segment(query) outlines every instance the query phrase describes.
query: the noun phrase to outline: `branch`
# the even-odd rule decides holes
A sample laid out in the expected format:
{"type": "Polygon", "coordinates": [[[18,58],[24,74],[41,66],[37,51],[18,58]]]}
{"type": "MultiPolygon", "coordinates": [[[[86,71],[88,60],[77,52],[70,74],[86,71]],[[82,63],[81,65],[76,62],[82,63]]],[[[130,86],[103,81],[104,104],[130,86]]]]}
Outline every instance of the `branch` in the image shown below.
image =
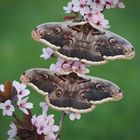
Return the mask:
{"type": "Polygon", "coordinates": [[[59,124],[59,131],[58,131],[56,140],[60,140],[61,133],[64,120],[66,114],[64,113],[66,112],[62,112],[61,117],[59,124]]]}

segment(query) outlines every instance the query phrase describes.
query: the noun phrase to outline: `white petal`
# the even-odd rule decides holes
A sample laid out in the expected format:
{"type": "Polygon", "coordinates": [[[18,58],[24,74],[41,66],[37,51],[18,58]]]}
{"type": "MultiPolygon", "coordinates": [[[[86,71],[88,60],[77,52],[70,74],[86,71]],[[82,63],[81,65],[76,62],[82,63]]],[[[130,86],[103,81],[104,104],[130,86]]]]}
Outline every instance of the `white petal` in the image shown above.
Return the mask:
{"type": "Polygon", "coordinates": [[[4,85],[2,84],[0,84],[0,92],[4,92],[4,85]]]}
{"type": "Polygon", "coordinates": [[[4,109],[5,108],[5,104],[4,103],[0,103],[0,109],[4,109]]]}
{"type": "Polygon", "coordinates": [[[119,2],[118,5],[119,8],[125,8],[125,4],[123,2],[119,2]]]}
{"type": "Polygon", "coordinates": [[[80,7],[76,6],[75,6],[71,9],[75,12],[79,12],[80,11],[80,7]]]}
{"type": "Polygon", "coordinates": [[[53,119],[54,115],[49,115],[47,118],[48,123],[51,127],[54,123],[54,117],[53,119]]]}
{"type": "Polygon", "coordinates": [[[42,113],[45,114],[47,113],[48,109],[48,104],[45,102],[40,102],[40,107],[42,107],[42,113]]]}
{"type": "Polygon", "coordinates": [[[79,119],[81,118],[81,114],[80,113],[76,113],[75,115],[76,119],[80,120],[79,119]]]}
{"type": "Polygon", "coordinates": [[[25,108],[20,108],[27,116],[29,114],[28,110],[25,108]]]}
{"type": "Polygon", "coordinates": [[[35,125],[37,121],[37,119],[36,115],[33,115],[31,121],[33,125],[35,125]]]}
{"type": "Polygon", "coordinates": [[[112,7],[108,4],[106,4],[106,9],[110,9],[112,7]]]}
{"type": "Polygon", "coordinates": [[[33,103],[28,102],[28,103],[25,104],[25,108],[31,109],[32,107],[33,109],[33,103]]]}
{"type": "Polygon", "coordinates": [[[118,0],[112,0],[113,4],[118,5],[116,4],[120,1],[118,0]]]}
{"type": "Polygon", "coordinates": [[[22,89],[23,94],[26,96],[30,94],[30,91],[28,89],[24,89],[23,91],[22,89]]]}
{"type": "Polygon", "coordinates": [[[84,6],[86,7],[80,9],[80,14],[83,16],[89,12],[90,10],[88,6],[84,6]]]}
{"type": "Polygon", "coordinates": [[[40,136],[43,132],[40,128],[37,128],[37,132],[40,136]]]}
{"type": "Polygon", "coordinates": [[[6,133],[10,136],[8,137],[12,138],[15,137],[17,133],[17,128],[15,124],[14,123],[10,124],[11,129],[6,133]]]}
{"type": "Polygon", "coordinates": [[[11,104],[10,109],[12,112],[16,110],[15,109],[13,105],[12,106],[11,104]]]}
{"type": "Polygon", "coordinates": [[[71,13],[72,11],[72,2],[69,2],[67,7],[64,6],[63,9],[66,13],[71,13]]]}
{"type": "Polygon", "coordinates": [[[53,134],[55,133],[49,132],[49,133],[46,137],[45,135],[45,140],[56,140],[56,135],[53,134]]]}
{"type": "Polygon", "coordinates": [[[44,126],[43,133],[45,135],[47,135],[50,131],[50,127],[46,126],[44,126]]]}
{"type": "Polygon", "coordinates": [[[53,125],[52,127],[52,131],[55,132],[56,132],[60,129],[59,128],[57,125],[53,125]]]}
{"type": "Polygon", "coordinates": [[[21,90],[24,90],[26,87],[26,85],[22,83],[21,84],[21,90]]]}
{"type": "Polygon", "coordinates": [[[42,58],[47,59],[51,57],[54,51],[52,50],[54,49],[48,48],[43,48],[43,54],[39,57],[44,57],[42,58]]]}
{"type": "Polygon", "coordinates": [[[7,113],[7,110],[5,108],[3,111],[3,112],[4,117],[7,113]]]}
{"type": "Polygon", "coordinates": [[[6,105],[4,106],[11,105],[11,100],[6,100],[4,104],[6,105]]]}
{"type": "Polygon", "coordinates": [[[80,5],[80,0],[72,0],[72,4],[75,5],[80,5]]]}
{"type": "Polygon", "coordinates": [[[13,81],[13,85],[16,89],[18,93],[20,92],[21,88],[21,84],[19,82],[15,81],[13,81]]]}
{"type": "Polygon", "coordinates": [[[74,113],[70,113],[69,115],[69,119],[72,121],[76,120],[75,119],[75,114],[74,113]]]}
{"type": "Polygon", "coordinates": [[[12,116],[13,113],[11,111],[7,111],[7,115],[10,116],[12,116]]]}
{"type": "Polygon", "coordinates": [[[54,71],[55,69],[56,64],[55,66],[55,64],[51,64],[50,66],[50,70],[54,71]]]}

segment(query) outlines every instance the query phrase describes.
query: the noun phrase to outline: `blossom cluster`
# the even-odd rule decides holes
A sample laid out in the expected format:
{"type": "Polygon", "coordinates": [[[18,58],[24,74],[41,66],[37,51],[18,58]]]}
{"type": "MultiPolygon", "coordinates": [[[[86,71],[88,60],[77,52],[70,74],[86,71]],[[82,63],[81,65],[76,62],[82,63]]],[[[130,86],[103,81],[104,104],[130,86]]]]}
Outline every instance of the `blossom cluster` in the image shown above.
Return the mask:
{"type": "Polygon", "coordinates": [[[20,82],[15,81],[14,80],[12,84],[11,85],[10,81],[5,84],[6,85],[1,84],[0,87],[0,98],[1,96],[0,100],[1,104],[0,102],[0,109],[4,110],[3,111],[3,115],[6,116],[4,115],[12,116],[14,111],[15,111],[15,107],[17,107],[26,114],[28,114],[28,109],[29,109],[33,108],[33,104],[31,102],[27,102],[27,101],[29,97],[27,97],[30,93],[30,92],[27,88],[26,90],[26,85],[22,84],[18,83],[20,82]],[[17,105],[15,105],[15,101],[17,101],[17,105]]]}
{"type": "Polygon", "coordinates": [[[84,74],[89,73],[89,68],[88,70],[85,64],[80,62],[81,61],[77,61],[71,62],[73,61],[67,61],[60,58],[59,59],[58,57],[57,62],[56,64],[51,64],[50,66],[50,70],[57,71],[62,71],[67,72],[74,71],[78,73],[84,74]]]}
{"type": "Polygon", "coordinates": [[[55,140],[57,136],[57,133],[56,133],[59,129],[60,128],[56,125],[54,125],[54,115],[47,115],[48,107],[47,103],[43,102],[40,103],[40,107],[42,108],[42,114],[38,116],[32,114],[30,110],[31,109],[33,108],[33,104],[31,102],[27,102],[27,101],[29,97],[27,96],[31,93],[30,92],[23,83],[20,83],[16,81],[13,81],[12,83],[9,81],[5,81],[7,82],[3,85],[4,84],[0,84],[0,109],[2,109],[2,112],[5,117],[5,115],[10,116],[12,116],[16,119],[10,124],[10,128],[11,128],[8,132],[9,137],[8,140],[13,140],[17,135],[19,138],[26,139],[26,137],[28,137],[34,139],[39,139],[41,136],[41,139],[51,140],[55,140]],[[23,113],[23,120],[21,120],[16,116],[15,112],[16,108],[20,109],[23,113]],[[27,132],[30,131],[30,133],[27,132]]]}
{"type": "MultiPolygon", "coordinates": [[[[50,66],[50,70],[56,71],[67,72],[73,71],[83,74],[89,73],[89,69],[87,68],[88,66],[86,64],[82,63],[79,61],[74,61],[74,62],[66,60],[59,58],[57,58],[57,60],[56,64],[51,64],[50,66]]],[[[53,49],[49,48],[43,48],[43,52],[40,57],[44,58],[46,60],[50,58],[53,54],[53,49]]]]}
{"type": "Polygon", "coordinates": [[[109,25],[109,21],[104,18],[103,12],[105,9],[116,8],[116,7],[123,8],[125,7],[124,2],[123,4],[122,0],[72,0],[72,1],[68,3],[68,5],[63,7],[63,8],[66,14],[67,13],[77,13],[79,12],[82,17],[85,21],[88,21],[97,25],[98,26],[102,27],[103,28],[107,28],[111,27],[109,25]]]}
{"type": "Polygon", "coordinates": [[[58,132],[59,128],[57,125],[54,125],[54,115],[47,115],[48,106],[47,105],[45,102],[41,102],[40,105],[42,108],[42,114],[38,116],[34,115],[33,116],[29,110],[29,115],[24,114],[24,119],[22,120],[16,120],[10,124],[10,130],[8,131],[9,139],[7,140],[10,140],[16,137],[17,135],[20,138],[24,139],[28,138],[33,139],[56,140],[57,135],[56,133],[58,132]]]}

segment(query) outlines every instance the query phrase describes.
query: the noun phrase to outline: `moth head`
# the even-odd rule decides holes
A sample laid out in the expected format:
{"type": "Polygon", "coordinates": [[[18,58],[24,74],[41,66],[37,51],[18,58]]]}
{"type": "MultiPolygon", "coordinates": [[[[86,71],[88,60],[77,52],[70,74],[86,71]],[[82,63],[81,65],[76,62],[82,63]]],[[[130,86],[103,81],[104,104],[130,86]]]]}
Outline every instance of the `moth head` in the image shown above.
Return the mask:
{"type": "Polygon", "coordinates": [[[68,74],[70,82],[73,83],[78,79],[78,77],[77,73],[73,72],[71,72],[70,74],[69,72],[69,76],[68,74]]]}
{"type": "Polygon", "coordinates": [[[135,56],[135,52],[133,47],[132,44],[122,37],[113,33],[109,31],[105,31],[105,35],[102,35],[97,42],[97,46],[98,50],[102,54],[103,58],[107,60],[124,59],[131,59],[135,56]]]}
{"type": "Polygon", "coordinates": [[[119,87],[115,84],[109,81],[103,80],[99,81],[101,80],[97,81],[96,82],[94,85],[94,93],[93,97],[94,96],[93,98],[97,104],[100,103],[106,102],[109,101],[116,101],[122,99],[123,96],[121,91],[119,87]]]}

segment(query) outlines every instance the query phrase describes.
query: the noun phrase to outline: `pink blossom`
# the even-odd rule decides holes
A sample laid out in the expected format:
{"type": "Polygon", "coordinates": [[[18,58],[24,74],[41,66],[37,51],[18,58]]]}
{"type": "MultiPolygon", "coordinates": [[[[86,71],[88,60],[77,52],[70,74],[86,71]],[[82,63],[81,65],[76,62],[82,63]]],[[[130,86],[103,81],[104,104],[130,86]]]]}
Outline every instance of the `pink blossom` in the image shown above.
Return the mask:
{"type": "Polygon", "coordinates": [[[16,89],[18,96],[17,94],[18,98],[22,98],[29,95],[30,93],[30,92],[27,88],[26,90],[26,85],[22,83],[20,84],[19,82],[15,81],[13,81],[13,85],[16,89]]]}
{"type": "Polygon", "coordinates": [[[45,60],[51,57],[54,51],[52,50],[54,49],[48,48],[43,48],[43,54],[40,55],[41,58],[42,56],[45,60]]]}
{"type": "Polygon", "coordinates": [[[47,135],[49,133],[50,129],[49,125],[47,123],[47,116],[43,115],[39,115],[37,118],[35,125],[37,128],[37,132],[40,136],[42,134],[47,135]]]}
{"type": "Polygon", "coordinates": [[[88,6],[92,5],[93,1],[94,0],[85,0],[86,2],[87,7],[88,6]]]}
{"type": "Polygon", "coordinates": [[[78,12],[82,15],[80,16],[84,16],[85,21],[90,21],[88,22],[94,23],[99,26],[103,28],[108,28],[111,27],[107,24],[109,24],[109,21],[105,19],[104,20],[104,16],[101,16],[104,9],[105,8],[107,9],[119,7],[120,8],[125,8],[125,6],[123,2],[121,1],[123,0],[93,0],[95,1],[91,0],[71,0],[73,1],[69,2],[69,6],[66,8],[63,9],[68,13],[73,12],[78,12]]]}
{"type": "Polygon", "coordinates": [[[102,12],[104,8],[105,2],[105,0],[95,0],[90,6],[91,9],[93,13],[100,12],[102,12]]]}
{"type": "Polygon", "coordinates": [[[51,64],[50,69],[54,71],[62,71],[67,72],[74,71],[82,74],[89,73],[89,69],[85,68],[88,67],[83,63],[82,63],[79,61],[72,62],[74,61],[68,61],[58,58],[57,63],[55,64],[51,64]]]}
{"type": "Polygon", "coordinates": [[[13,140],[11,139],[17,135],[17,128],[15,124],[13,123],[11,124],[10,125],[11,129],[9,130],[7,131],[9,132],[7,132],[9,136],[8,140],[13,140]]]}
{"type": "Polygon", "coordinates": [[[61,71],[62,69],[62,67],[61,67],[64,62],[64,60],[59,58],[57,58],[57,63],[55,64],[51,64],[50,66],[50,70],[55,71],[61,71]]]}
{"type": "Polygon", "coordinates": [[[72,8],[73,12],[80,12],[80,13],[83,17],[85,13],[86,14],[89,9],[89,8],[86,4],[86,0],[72,0],[73,7],[72,8]]]}
{"type": "Polygon", "coordinates": [[[71,13],[72,11],[72,5],[73,7],[72,2],[69,2],[68,5],[63,7],[63,9],[65,12],[66,13],[71,13]]]}
{"type": "Polygon", "coordinates": [[[12,115],[15,110],[14,106],[12,105],[11,100],[7,100],[3,103],[0,103],[0,109],[4,110],[3,111],[3,115],[6,116],[4,115],[12,116],[12,115]]]}
{"type": "Polygon", "coordinates": [[[29,97],[23,99],[19,99],[17,102],[17,104],[18,106],[20,110],[21,110],[26,114],[28,115],[29,114],[27,109],[32,109],[33,108],[33,104],[29,102],[27,102],[28,98],[29,97]]]}
{"type": "Polygon", "coordinates": [[[39,135],[43,134],[49,136],[47,135],[53,136],[51,135],[55,136],[54,133],[55,131],[56,133],[59,129],[60,128],[56,125],[54,125],[54,115],[50,115],[48,116],[45,114],[41,114],[43,115],[39,115],[37,118],[35,115],[31,118],[33,119],[31,120],[33,125],[36,126],[37,130],[37,132],[39,135]]]}
{"type": "Polygon", "coordinates": [[[95,14],[93,14],[91,13],[93,12],[89,13],[83,17],[90,22],[92,25],[92,23],[97,25],[98,26],[102,28],[106,28],[106,29],[110,27],[109,25],[109,21],[105,19],[104,20],[104,15],[103,14],[99,12],[95,14]]]}
{"type": "Polygon", "coordinates": [[[93,3],[92,7],[92,11],[93,13],[102,12],[104,8],[105,7],[101,4],[99,4],[93,3]]]}

